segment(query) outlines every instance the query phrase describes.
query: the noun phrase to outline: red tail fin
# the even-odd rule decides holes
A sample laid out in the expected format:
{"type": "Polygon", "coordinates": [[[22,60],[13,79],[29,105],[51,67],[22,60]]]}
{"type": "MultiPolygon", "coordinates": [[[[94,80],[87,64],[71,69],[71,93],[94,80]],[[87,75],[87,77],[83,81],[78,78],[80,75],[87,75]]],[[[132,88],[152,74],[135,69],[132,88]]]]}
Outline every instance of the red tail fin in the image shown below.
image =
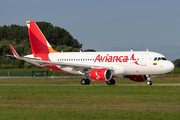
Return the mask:
{"type": "Polygon", "coordinates": [[[54,50],[48,42],[43,34],[39,28],[34,21],[27,21],[27,26],[30,40],[31,46],[32,54],[47,53],[49,53],[58,52],[54,50]]]}

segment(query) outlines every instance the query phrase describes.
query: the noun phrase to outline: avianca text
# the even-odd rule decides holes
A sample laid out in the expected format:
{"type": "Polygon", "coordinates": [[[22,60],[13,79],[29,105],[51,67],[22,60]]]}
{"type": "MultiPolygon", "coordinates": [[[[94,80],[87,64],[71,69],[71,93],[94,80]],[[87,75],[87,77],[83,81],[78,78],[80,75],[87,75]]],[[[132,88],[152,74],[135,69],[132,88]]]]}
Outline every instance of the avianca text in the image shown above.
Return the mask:
{"type": "Polygon", "coordinates": [[[94,62],[98,61],[96,62],[128,62],[128,56],[111,56],[108,54],[105,56],[101,56],[100,54],[98,56],[97,54],[96,60],[95,58],[94,62]]]}

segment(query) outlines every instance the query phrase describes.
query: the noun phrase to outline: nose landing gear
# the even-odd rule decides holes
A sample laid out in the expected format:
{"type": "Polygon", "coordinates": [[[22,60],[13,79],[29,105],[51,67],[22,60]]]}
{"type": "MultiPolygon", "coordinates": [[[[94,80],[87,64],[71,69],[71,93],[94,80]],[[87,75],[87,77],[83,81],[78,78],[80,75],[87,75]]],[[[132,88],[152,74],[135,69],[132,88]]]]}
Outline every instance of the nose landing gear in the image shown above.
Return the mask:
{"type": "Polygon", "coordinates": [[[152,85],[154,83],[151,81],[147,81],[147,85],[152,85]]]}
{"type": "Polygon", "coordinates": [[[146,75],[147,79],[147,85],[152,85],[154,83],[150,80],[150,76],[148,75],[146,75]]]}

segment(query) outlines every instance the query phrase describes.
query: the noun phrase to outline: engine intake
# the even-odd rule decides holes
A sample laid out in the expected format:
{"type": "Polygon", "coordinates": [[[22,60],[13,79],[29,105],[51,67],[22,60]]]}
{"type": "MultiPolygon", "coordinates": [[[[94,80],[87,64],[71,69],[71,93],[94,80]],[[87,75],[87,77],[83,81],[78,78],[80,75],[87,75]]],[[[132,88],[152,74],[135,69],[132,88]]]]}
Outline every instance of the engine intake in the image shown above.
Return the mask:
{"type": "Polygon", "coordinates": [[[112,76],[112,74],[110,70],[106,68],[102,68],[104,69],[91,69],[91,71],[89,75],[91,79],[95,80],[96,81],[102,81],[103,82],[111,80],[112,76]]]}

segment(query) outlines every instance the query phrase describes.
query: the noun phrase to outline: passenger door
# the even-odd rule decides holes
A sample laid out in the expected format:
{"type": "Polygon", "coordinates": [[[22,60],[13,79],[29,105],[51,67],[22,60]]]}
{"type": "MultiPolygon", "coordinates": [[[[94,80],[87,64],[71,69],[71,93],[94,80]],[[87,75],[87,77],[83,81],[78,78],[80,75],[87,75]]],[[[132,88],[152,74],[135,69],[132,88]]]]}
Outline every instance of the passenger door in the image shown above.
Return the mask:
{"type": "Polygon", "coordinates": [[[146,53],[142,55],[141,66],[146,66],[147,64],[147,58],[148,54],[146,53]]]}

